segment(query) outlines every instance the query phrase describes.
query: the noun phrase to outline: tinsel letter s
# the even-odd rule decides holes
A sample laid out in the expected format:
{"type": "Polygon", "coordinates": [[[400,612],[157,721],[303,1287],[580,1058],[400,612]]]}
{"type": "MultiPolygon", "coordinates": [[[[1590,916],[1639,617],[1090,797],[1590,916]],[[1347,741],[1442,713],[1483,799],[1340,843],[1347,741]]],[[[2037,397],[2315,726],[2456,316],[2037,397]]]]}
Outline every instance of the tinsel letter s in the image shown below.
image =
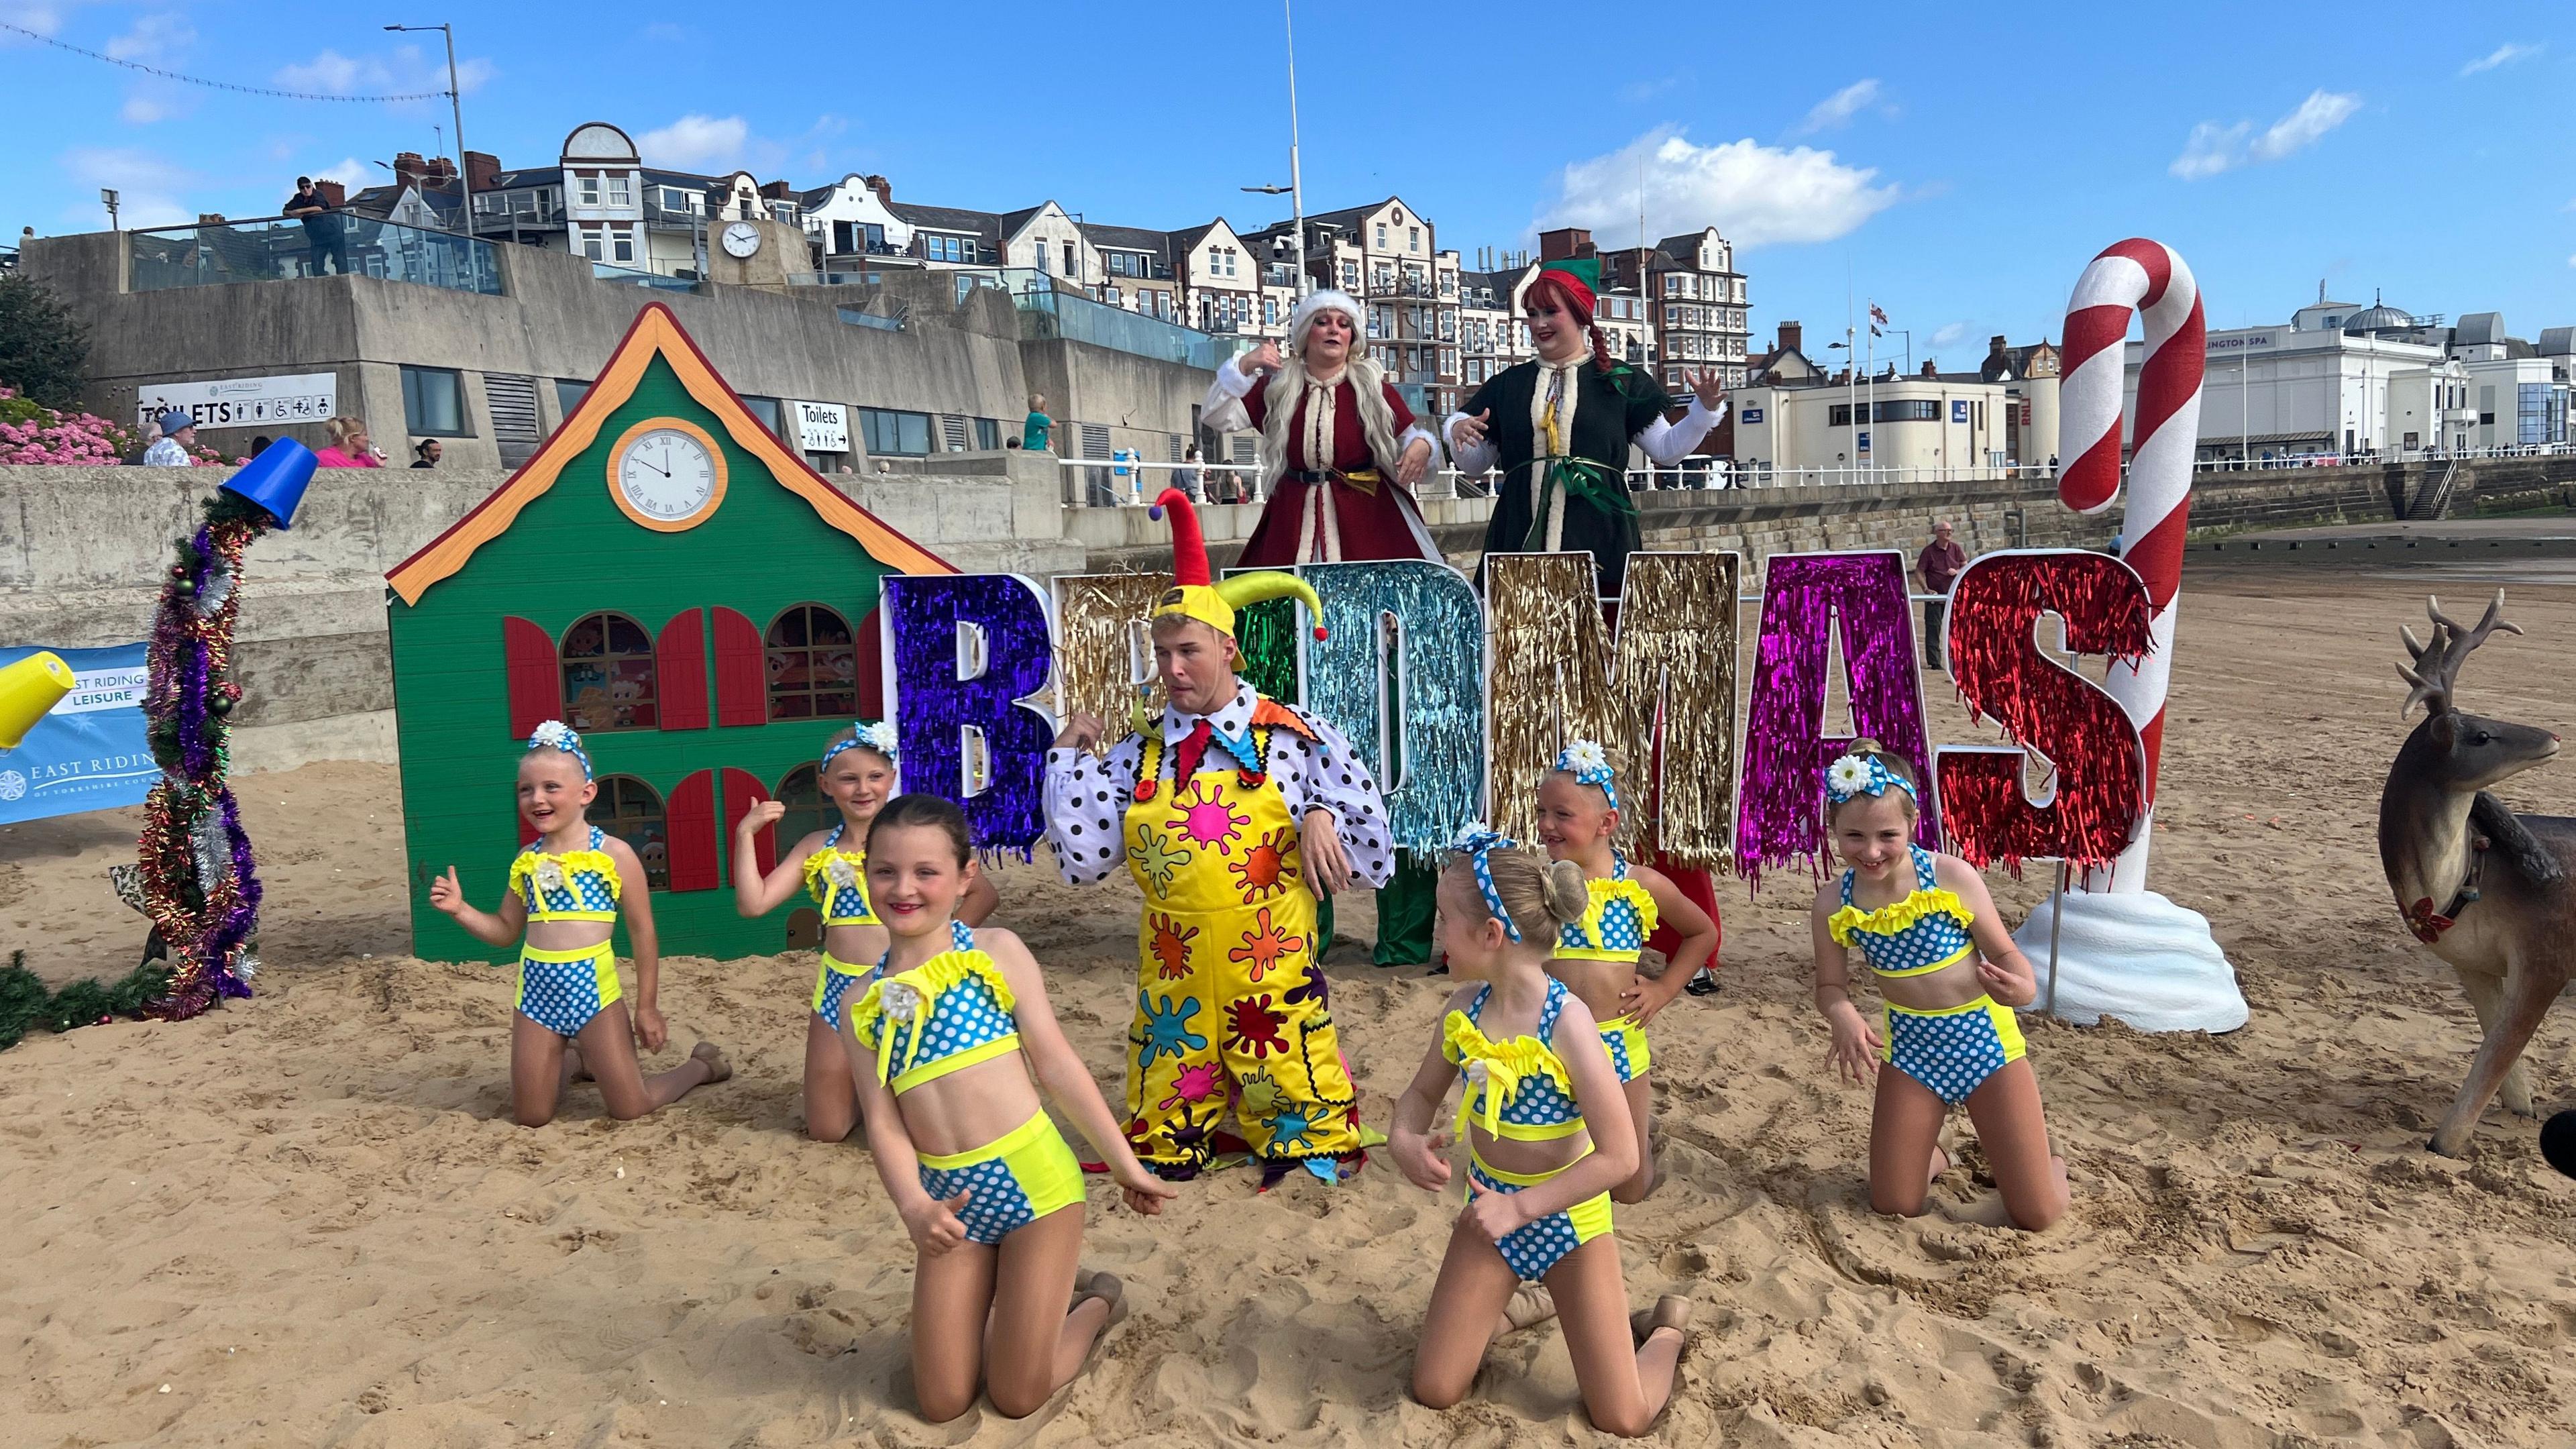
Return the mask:
{"type": "Polygon", "coordinates": [[[1310,564],[1297,570],[1318,590],[1329,638],[1306,644],[1307,707],[1345,733],[1374,772],[1386,798],[1392,837],[1398,846],[1415,851],[1438,851],[1481,814],[1485,753],[1485,704],[1481,605],[1468,579],[1447,565],[1420,560],[1310,564]],[[1384,622],[1392,618],[1394,648],[1387,649],[1384,622]],[[1386,720],[1384,704],[1398,701],[1397,720],[1386,720]],[[1390,741],[1398,758],[1386,760],[1390,741]]]}
{"type": "MultiPolygon", "coordinates": [[[[1801,859],[1816,869],[1823,840],[1824,768],[1849,747],[1852,737],[1824,734],[1829,643],[1837,631],[1842,644],[1848,698],[1855,729],[1928,774],[1929,747],[1903,556],[1891,551],[1775,555],[1768,559],[1756,663],[1746,721],[1737,834],[1737,870],[1758,884],[1760,871],[1801,859]]],[[[1935,801],[1923,800],[1915,839],[1929,848],[1940,845],[1935,801]]]]}
{"type": "Polygon", "coordinates": [[[1008,574],[938,576],[890,574],[883,579],[882,615],[889,664],[888,677],[906,788],[939,794],[962,805],[976,846],[1027,855],[1044,831],[1043,773],[1056,726],[1043,711],[1021,702],[1045,689],[1054,661],[1044,594],[1034,581],[1008,574]],[[982,734],[990,775],[980,790],[969,791],[964,740],[969,728],[982,734]],[[982,638],[982,668],[960,668],[960,626],[971,626],[982,638]]]}
{"type": "Polygon", "coordinates": [[[2016,870],[2024,859],[2066,859],[2080,868],[2105,865],[2127,846],[2143,805],[2144,765],[2138,729],[2121,705],[2102,689],[2039,650],[2033,624],[2043,612],[2060,616],[2068,650],[2133,662],[2149,651],[2151,607],[2146,586],[2128,564],[2107,556],[2078,550],[1996,552],[1973,561],[1955,582],[1948,611],[1947,649],[1955,685],[1972,716],[1994,718],[2013,747],[1943,747],[1937,765],[1942,822],[1957,854],[1980,868],[1997,859],[2016,870]],[[2022,782],[2026,753],[2022,745],[2054,764],[2053,799],[2034,805],[2022,782]]]}

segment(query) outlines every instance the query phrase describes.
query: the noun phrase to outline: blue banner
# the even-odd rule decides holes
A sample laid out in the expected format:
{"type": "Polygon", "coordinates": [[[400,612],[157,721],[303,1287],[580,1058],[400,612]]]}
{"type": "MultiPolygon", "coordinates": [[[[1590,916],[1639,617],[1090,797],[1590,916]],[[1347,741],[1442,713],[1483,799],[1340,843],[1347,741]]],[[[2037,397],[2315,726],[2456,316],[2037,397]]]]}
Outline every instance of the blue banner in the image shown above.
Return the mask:
{"type": "MultiPolygon", "coordinates": [[[[19,748],[0,751],[0,824],[141,804],[160,773],[149,749],[141,705],[147,682],[146,645],[137,643],[105,648],[56,650],[78,677],[76,688],[30,730],[19,748]]],[[[0,648],[0,667],[37,652],[33,647],[0,648]]]]}

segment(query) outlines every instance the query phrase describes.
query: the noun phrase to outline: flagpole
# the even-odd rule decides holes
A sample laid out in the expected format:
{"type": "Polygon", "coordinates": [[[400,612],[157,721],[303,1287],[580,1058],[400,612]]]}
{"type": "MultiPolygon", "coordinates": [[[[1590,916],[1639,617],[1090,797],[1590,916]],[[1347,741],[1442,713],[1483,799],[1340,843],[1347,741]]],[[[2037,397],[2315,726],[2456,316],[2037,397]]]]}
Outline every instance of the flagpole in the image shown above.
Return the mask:
{"type": "Polygon", "coordinates": [[[1867,394],[1870,423],[1870,464],[1869,479],[1874,485],[1878,470],[1876,466],[1876,440],[1874,343],[1878,334],[1876,319],[1876,306],[1874,299],[1867,304],[1868,330],[1869,336],[1866,345],[1868,356],[1867,394]]]}

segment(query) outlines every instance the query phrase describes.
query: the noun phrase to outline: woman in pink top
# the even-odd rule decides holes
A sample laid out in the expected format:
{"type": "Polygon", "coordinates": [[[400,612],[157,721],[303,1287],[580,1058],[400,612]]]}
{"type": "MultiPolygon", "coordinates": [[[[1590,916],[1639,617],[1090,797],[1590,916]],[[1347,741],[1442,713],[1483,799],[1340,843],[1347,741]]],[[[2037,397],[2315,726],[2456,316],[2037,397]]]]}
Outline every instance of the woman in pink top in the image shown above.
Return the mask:
{"type": "Polygon", "coordinates": [[[356,417],[338,416],[328,420],[326,427],[333,442],[316,453],[317,466],[328,468],[376,468],[384,466],[371,447],[365,423],[356,417]]]}

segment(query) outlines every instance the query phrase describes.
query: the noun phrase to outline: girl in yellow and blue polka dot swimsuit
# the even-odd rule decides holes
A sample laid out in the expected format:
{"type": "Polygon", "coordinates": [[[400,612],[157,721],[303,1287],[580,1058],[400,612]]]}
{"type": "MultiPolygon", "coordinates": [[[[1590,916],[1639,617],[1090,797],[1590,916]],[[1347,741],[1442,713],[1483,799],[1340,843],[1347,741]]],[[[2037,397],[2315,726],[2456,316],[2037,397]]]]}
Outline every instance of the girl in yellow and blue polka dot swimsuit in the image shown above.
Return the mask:
{"type": "MultiPolygon", "coordinates": [[[[841,816],[830,828],[806,833],[765,875],[748,868],[734,871],[737,911],[746,918],[768,915],[801,892],[809,896],[822,921],[821,960],[806,1019],[803,1100],[806,1133],[813,1141],[843,1142],[858,1123],[857,1069],[840,1040],[846,1006],[864,994],[886,945],[885,932],[868,899],[864,842],[869,824],[897,789],[897,733],[891,720],[844,727],[825,744],[816,773],[819,790],[841,816]]],[[[787,812],[783,801],[755,800],[736,824],[732,859],[748,863],[760,859],[760,833],[776,824],[787,812]]],[[[971,926],[983,923],[999,899],[981,872],[973,872],[958,918],[971,926]]]]}
{"type": "Polygon", "coordinates": [[[552,1120],[565,1084],[585,1072],[597,1081],[610,1116],[623,1120],[646,1115],[701,1084],[725,1080],[731,1070],[714,1044],[700,1041],[685,1064],[646,1078],[636,1049],[660,1050],[669,1032],[658,1007],[658,947],[642,864],[628,844],[587,823],[586,810],[597,795],[589,758],[578,734],[558,721],[546,721],[532,733],[518,769],[517,793],[521,818],[537,838],[512,862],[502,909],[486,913],[468,904],[454,866],[431,883],[431,903],[477,939],[496,947],[521,942],[519,990],[513,1022],[512,1087],[514,1116],[521,1125],[538,1126],[552,1120]],[[612,934],[621,914],[630,933],[637,984],[631,1021],[616,968],[612,934]]]}
{"type": "Polygon", "coordinates": [[[965,817],[952,801],[917,793],[895,798],[876,815],[866,835],[870,900],[890,939],[875,979],[848,1008],[845,1041],[857,1062],[864,1125],[880,1178],[918,1250],[913,1299],[913,1379],[922,1417],[940,1423],[966,1413],[982,1390],[1008,1418],[1032,1414],[1075,1374],[1120,1305],[1120,1284],[1107,1274],[1078,1275],[1086,1194],[1082,1169],[1039,1099],[1039,1082],[1110,1167],[1129,1207],[1152,1215],[1177,1191],[1141,1165],[1086,1066],[1067,1042],[1050,1006],[1039,967],[1015,933],[969,929],[957,914],[967,892],[971,855],[965,817]]]}
{"type": "Polygon", "coordinates": [[[1578,995],[1543,969],[1560,929],[1584,918],[1590,898],[1579,866],[1544,858],[1493,832],[1472,828],[1459,839],[1438,887],[1436,936],[1454,975],[1474,984],[1454,995],[1440,1035],[1396,1107],[1390,1145],[1401,1171],[1417,1186],[1437,1191],[1450,1186],[1452,1169],[1432,1124],[1452,1081],[1465,1077],[1457,1130],[1468,1145],[1467,1197],[1432,1293],[1413,1376],[1413,1393],[1428,1406],[1445,1409],[1464,1397],[1523,1283],[1542,1282],[1558,1307],[1585,1409],[1596,1426],[1621,1436],[1646,1433],[1668,1400],[1691,1305],[1673,1296],[1631,1320],[1613,1224],[1610,1189],[1634,1172],[1638,1151],[1623,1091],[1593,1016],[1578,995]]]}
{"type": "Polygon", "coordinates": [[[1831,1062],[1854,1083],[1875,1078],[1869,1193],[1877,1211],[1909,1216],[1923,1211],[1930,1185],[1949,1165],[1937,1141],[1949,1110],[1964,1104],[1989,1160],[2008,1214],[2022,1228],[2041,1229],[2062,1215],[2069,1201],[2064,1162],[2052,1154],[2040,1098],[2013,1010],[2037,995],[2032,967],[2004,930],[1982,879],[1966,861],[1913,844],[1918,821],[1913,766],[1863,738],[1827,769],[1827,827],[1847,867],[1838,882],[1819,891],[1812,915],[1818,969],[1815,1001],[1832,1029],[1831,1062]],[[1853,955],[1876,976],[1885,1005],[1885,1039],[1873,1033],[1849,994],[1853,955]]]}
{"type": "Polygon", "coordinates": [[[1638,1144],[1639,1167],[1611,1192],[1613,1200],[1628,1205],[1644,1201],[1654,1185],[1655,1171],[1650,1137],[1652,1060],[1645,1027],[1713,957],[1720,941],[1717,922],[1661,872],[1631,862],[1612,844],[1621,823],[1619,789],[1605,750],[1596,743],[1579,739],[1569,743],[1539,787],[1538,839],[1553,859],[1570,861],[1583,869],[1589,894],[1582,918],[1563,924],[1547,970],[1574,990],[1592,1010],[1626,1093],[1638,1144]],[[1638,969],[1649,939],[1661,921],[1680,937],[1660,976],[1647,978],[1638,969]]]}

